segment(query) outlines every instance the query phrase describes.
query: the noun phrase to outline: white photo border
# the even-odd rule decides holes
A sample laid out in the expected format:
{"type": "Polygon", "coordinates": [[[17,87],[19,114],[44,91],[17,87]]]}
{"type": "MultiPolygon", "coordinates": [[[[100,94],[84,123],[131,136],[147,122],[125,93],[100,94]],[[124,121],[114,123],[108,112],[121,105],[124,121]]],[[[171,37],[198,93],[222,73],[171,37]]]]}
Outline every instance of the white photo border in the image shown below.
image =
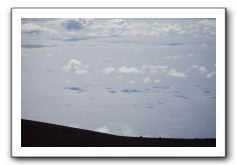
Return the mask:
{"type": "Polygon", "coordinates": [[[12,140],[11,147],[11,151],[12,157],[226,157],[226,84],[226,8],[115,8],[111,8],[12,8],[11,11],[11,31],[11,59],[12,57],[11,65],[12,69],[11,88],[12,92],[11,99],[11,116],[12,132],[11,136],[12,140]],[[56,147],[21,147],[21,18],[215,18],[216,20],[216,147],[82,147],[56,147]]]}

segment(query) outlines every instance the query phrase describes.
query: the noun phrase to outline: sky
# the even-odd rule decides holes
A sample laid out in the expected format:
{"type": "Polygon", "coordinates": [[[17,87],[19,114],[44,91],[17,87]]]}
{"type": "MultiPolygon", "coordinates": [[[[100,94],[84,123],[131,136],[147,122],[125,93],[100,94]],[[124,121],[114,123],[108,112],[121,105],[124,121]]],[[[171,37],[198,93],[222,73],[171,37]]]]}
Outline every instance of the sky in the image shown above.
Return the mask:
{"type": "Polygon", "coordinates": [[[118,135],[131,136],[178,138],[216,138],[216,19],[179,19],[119,18],[107,19],[97,18],[93,19],[81,18],[75,19],[65,18],[59,19],[49,18],[45,19],[35,18],[24,18],[21,25],[22,37],[21,49],[22,63],[22,118],[32,120],[91,130],[118,135]]]}

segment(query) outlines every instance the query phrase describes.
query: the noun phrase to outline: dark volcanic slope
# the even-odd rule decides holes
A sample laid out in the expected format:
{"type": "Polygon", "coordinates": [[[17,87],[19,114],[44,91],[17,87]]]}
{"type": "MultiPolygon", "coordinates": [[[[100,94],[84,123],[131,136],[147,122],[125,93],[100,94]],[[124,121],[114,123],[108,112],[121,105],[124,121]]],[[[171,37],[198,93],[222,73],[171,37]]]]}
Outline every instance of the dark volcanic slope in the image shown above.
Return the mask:
{"type": "Polygon", "coordinates": [[[21,142],[22,147],[216,147],[216,139],[179,139],[157,138],[130,137],[112,135],[86,130],[73,128],[51,124],[33,121],[26,120],[22,119],[21,124],[22,133],[21,142]]]}

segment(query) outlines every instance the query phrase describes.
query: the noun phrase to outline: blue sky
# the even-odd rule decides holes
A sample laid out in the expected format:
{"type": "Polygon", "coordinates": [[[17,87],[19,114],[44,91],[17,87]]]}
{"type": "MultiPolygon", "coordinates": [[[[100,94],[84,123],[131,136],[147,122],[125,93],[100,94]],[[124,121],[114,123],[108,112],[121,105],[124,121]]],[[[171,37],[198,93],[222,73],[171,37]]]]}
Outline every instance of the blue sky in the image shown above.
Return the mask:
{"type": "Polygon", "coordinates": [[[216,137],[216,106],[216,76],[216,50],[216,24],[215,19],[125,19],[121,18],[109,19],[31,19],[24,18],[22,22],[22,118],[59,124],[114,134],[130,136],[165,137],[188,138],[203,138],[216,137]]]}

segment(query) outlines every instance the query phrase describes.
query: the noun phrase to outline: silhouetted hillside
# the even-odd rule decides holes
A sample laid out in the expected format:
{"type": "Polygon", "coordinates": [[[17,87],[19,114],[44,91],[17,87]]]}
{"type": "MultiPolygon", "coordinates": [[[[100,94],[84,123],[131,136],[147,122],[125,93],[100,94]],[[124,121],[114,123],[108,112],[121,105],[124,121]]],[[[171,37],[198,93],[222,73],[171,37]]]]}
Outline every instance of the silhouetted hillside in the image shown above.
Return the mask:
{"type": "Polygon", "coordinates": [[[163,138],[154,138],[132,137],[118,136],[86,130],[68,127],[46,123],[39,122],[27,120],[22,119],[21,124],[21,134],[22,132],[21,143],[22,147],[216,147],[216,139],[185,139],[163,138]]]}

